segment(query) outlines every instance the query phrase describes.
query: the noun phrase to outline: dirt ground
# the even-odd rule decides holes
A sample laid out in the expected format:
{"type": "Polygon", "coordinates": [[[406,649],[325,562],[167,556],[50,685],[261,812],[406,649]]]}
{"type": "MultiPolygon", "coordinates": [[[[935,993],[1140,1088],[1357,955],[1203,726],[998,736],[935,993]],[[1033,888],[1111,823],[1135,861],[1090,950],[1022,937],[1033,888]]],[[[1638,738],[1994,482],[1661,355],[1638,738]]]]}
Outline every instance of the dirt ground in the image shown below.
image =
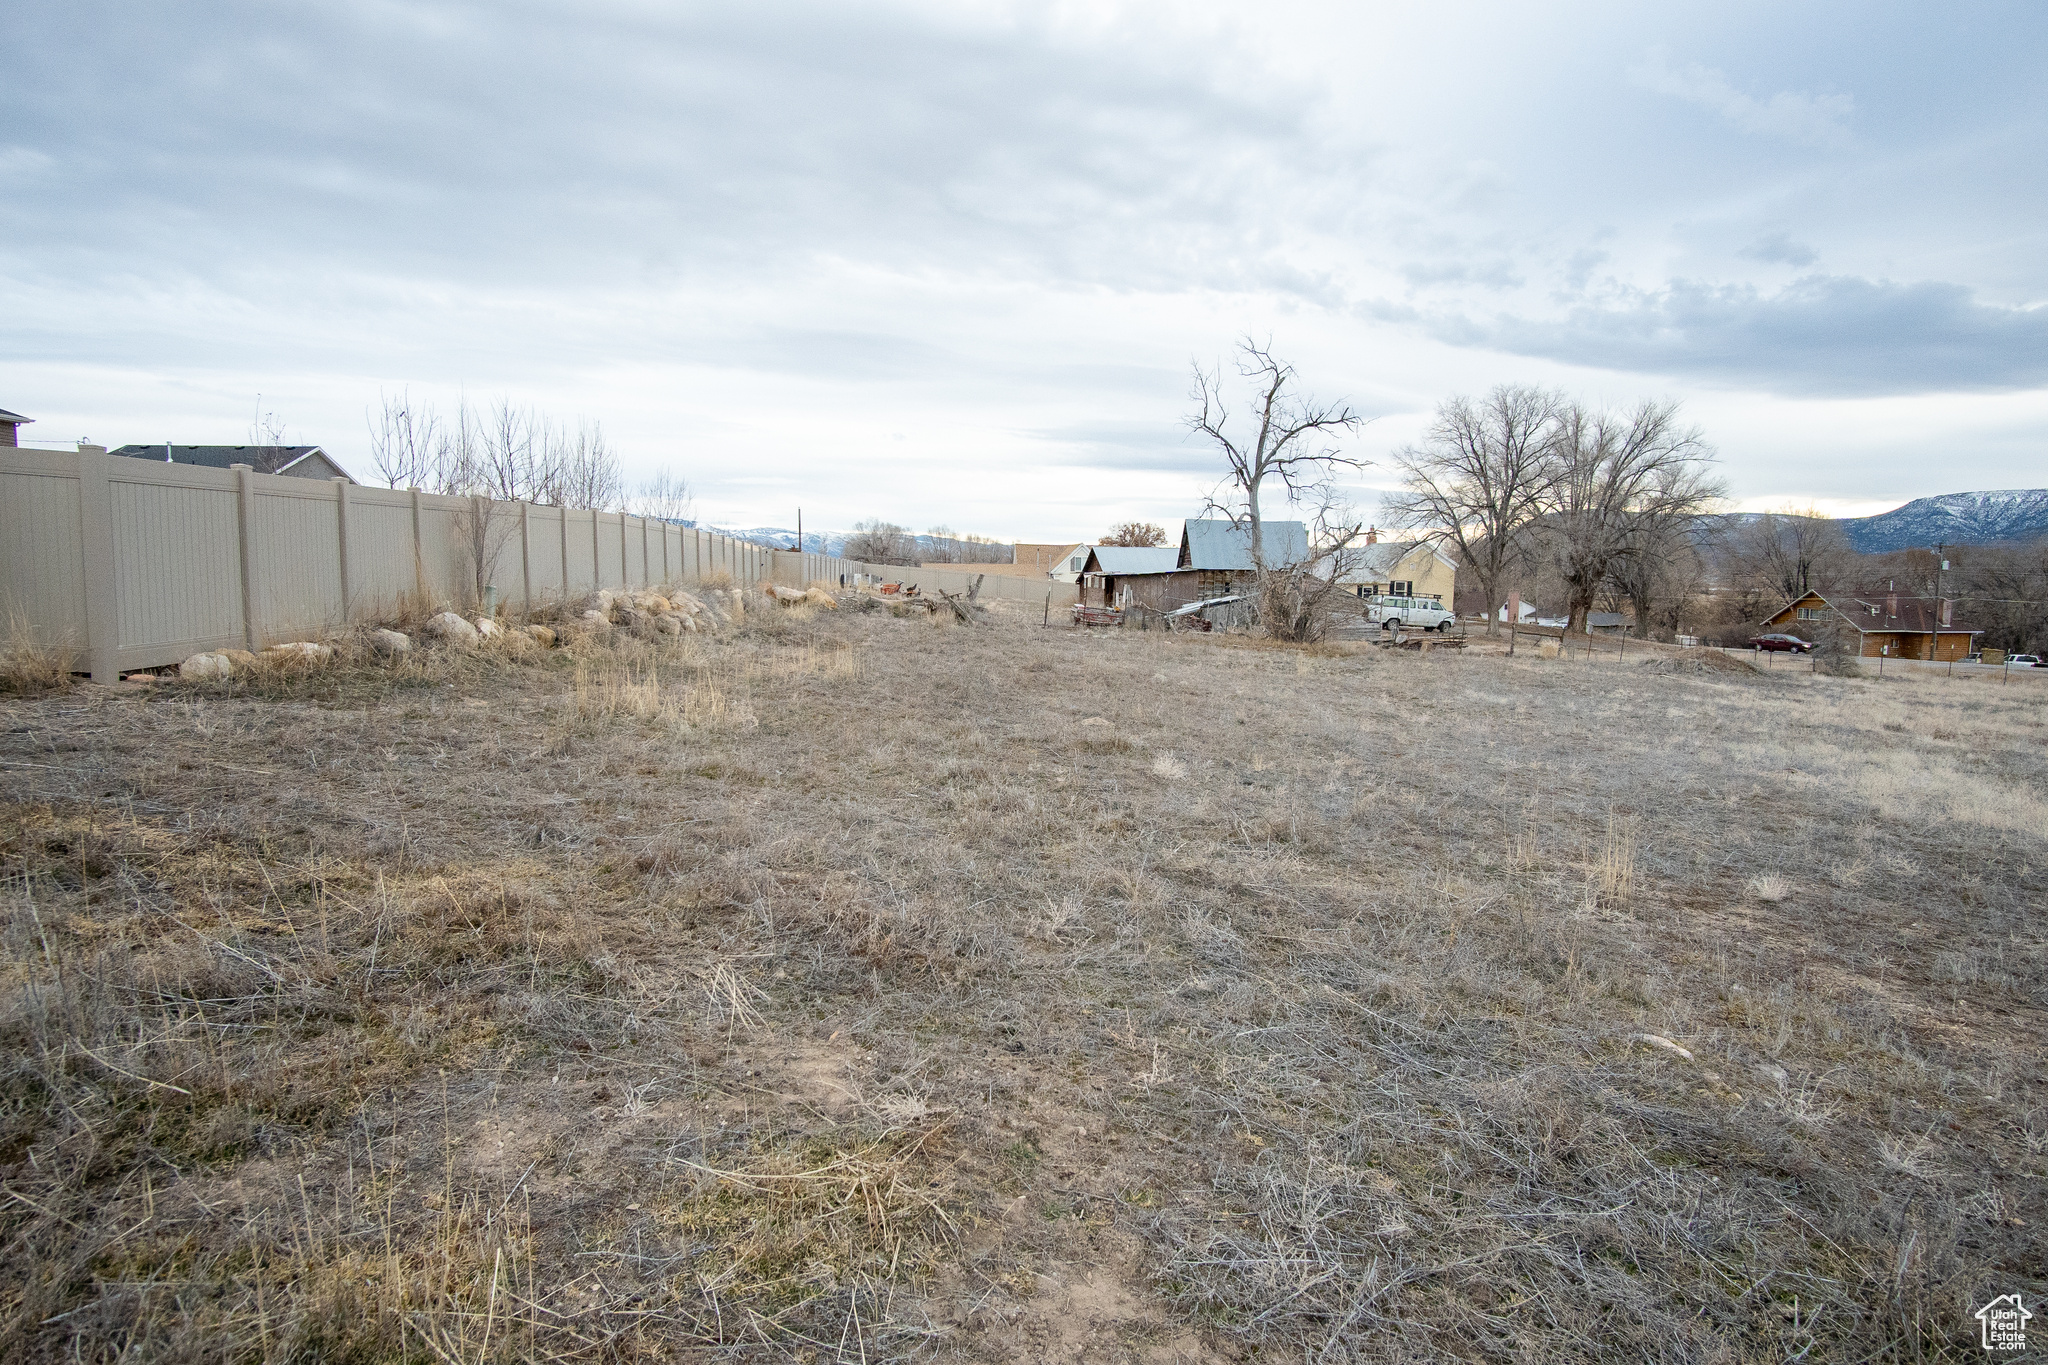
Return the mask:
{"type": "Polygon", "coordinates": [[[999,609],[983,628],[758,604],[739,631],[670,643],[424,657],[196,685],[93,687],[0,704],[0,1056],[0,1358],[25,1361],[328,1360],[1927,1360],[1978,1358],[1976,1308],[2003,1293],[2047,1293],[2048,692],[1962,679],[1668,671],[1644,659],[1327,647],[1050,628],[999,609]]]}

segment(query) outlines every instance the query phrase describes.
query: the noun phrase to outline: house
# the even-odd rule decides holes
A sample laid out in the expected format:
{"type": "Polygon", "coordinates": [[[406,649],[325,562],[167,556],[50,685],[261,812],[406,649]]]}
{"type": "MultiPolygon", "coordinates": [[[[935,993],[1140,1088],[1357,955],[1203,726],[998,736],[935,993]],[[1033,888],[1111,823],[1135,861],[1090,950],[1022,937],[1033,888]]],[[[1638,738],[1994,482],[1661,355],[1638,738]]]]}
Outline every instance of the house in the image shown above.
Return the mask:
{"type": "Polygon", "coordinates": [[[1084,543],[1019,543],[1013,545],[1013,560],[1010,564],[974,565],[974,571],[1022,578],[1073,582],[1078,579],[1086,552],[1090,547],[1084,543]]]}
{"type": "Polygon", "coordinates": [[[18,446],[17,431],[19,426],[30,424],[35,420],[4,410],[0,410],[0,447],[14,447],[18,446]]]}
{"type": "Polygon", "coordinates": [[[1891,585],[1879,591],[1808,592],[1788,603],[1763,623],[1763,631],[1792,633],[1808,638],[1825,631],[1847,629],[1855,631],[1860,656],[1943,661],[1966,659],[1982,631],[1954,623],[1951,599],[1900,596],[1891,585]]]}
{"type": "Polygon", "coordinates": [[[1180,551],[1173,547],[1086,546],[1079,579],[1081,600],[1084,605],[1115,608],[1137,601],[1156,610],[1167,610],[1162,594],[1174,572],[1180,551]]]}
{"type": "MultiPolygon", "coordinates": [[[[1081,604],[1093,607],[1138,607],[1162,614],[1198,600],[1239,594],[1249,589],[1255,574],[1248,530],[1225,519],[1192,519],[1185,522],[1179,548],[1092,547],[1084,564],[1080,581],[1081,604]]],[[[1267,562],[1272,565],[1299,563],[1308,557],[1307,529],[1302,522],[1264,522],[1261,539],[1267,562]]]]}
{"type": "MultiPolygon", "coordinates": [[[[1517,623],[1522,624],[1535,624],[1540,616],[1540,609],[1528,603],[1521,602],[1517,614],[1517,623]]],[[[1503,603],[1498,612],[1498,620],[1504,624],[1509,620],[1509,606],[1503,603]]]]}
{"type": "Polygon", "coordinates": [[[179,445],[167,442],[153,445],[124,445],[113,450],[111,454],[133,458],[226,469],[236,464],[258,465],[273,460],[279,461],[271,472],[286,476],[321,479],[342,478],[351,483],[357,482],[317,445],[274,447],[265,446],[179,445]]]}
{"type": "Polygon", "coordinates": [[[1433,542],[1407,542],[1379,541],[1377,530],[1367,530],[1365,545],[1356,557],[1356,563],[1339,577],[1339,585],[1354,592],[1357,597],[1392,596],[1434,598],[1448,605],[1455,602],[1456,561],[1433,542]]]}

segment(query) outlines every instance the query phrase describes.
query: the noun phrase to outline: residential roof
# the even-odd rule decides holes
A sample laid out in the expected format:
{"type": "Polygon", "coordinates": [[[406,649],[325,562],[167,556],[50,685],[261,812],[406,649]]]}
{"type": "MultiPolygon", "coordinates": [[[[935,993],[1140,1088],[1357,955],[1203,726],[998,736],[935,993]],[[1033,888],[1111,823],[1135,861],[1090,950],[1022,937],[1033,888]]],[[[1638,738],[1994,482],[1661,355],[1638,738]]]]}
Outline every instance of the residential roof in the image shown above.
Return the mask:
{"type": "Polygon", "coordinates": [[[0,410],[0,423],[21,424],[28,424],[35,420],[6,410],[0,410]]]}
{"type": "MultiPolygon", "coordinates": [[[[1234,525],[1228,518],[1187,519],[1178,553],[1177,568],[1195,570],[1248,571],[1253,569],[1249,529],[1234,525]]],[[[1269,565],[1296,564],[1308,558],[1307,528],[1299,521],[1266,521],[1262,525],[1262,542],[1269,565]]]]}
{"type": "Polygon", "coordinates": [[[1588,612],[1586,623],[1589,628],[1618,628],[1623,624],[1625,619],[1621,613],[1611,612],[1588,612]]]}
{"type": "Polygon", "coordinates": [[[225,469],[237,464],[256,464],[259,458],[277,461],[273,473],[290,473],[298,465],[310,460],[330,468],[342,477],[352,479],[319,445],[271,446],[182,445],[166,444],[129,444],[116,448],[111,454],[140,459],[225,469]]]}
{"type": "Polygon", "coordinates": [[[1146,547],[1096,546],[1091,548],[1083,572],[1099,572],[1119,576],[1170,573],[1176,570],[1179,551],[1173,547],[1146,547]]]}
{"type": "Polygon", "coordinates": [[[1356,554],[1355,565],[1346,575],[1347,581],[1354,580],[1378,581],[1390,578],[1394,570],[1416,549],[1427,549],[1447,566],[1455,569],[1455,562],[1433,543],[1420,541],[1382,541],[1372,544],[1353,547],[1356,554]]]}
{"type": "Polygon", "coordinates": [[[1769,619],[1774,621],[1810,597],[1826,603],[1847,623],[1866,633],[1952,633],[1981,634],[1982,630],[1951,619],[1948,624],[1940,624],[1941,599],[1901,595],[1887,590],[1858,589],[1827,594],[1811,592],[1789,602],[1769,619]]]}

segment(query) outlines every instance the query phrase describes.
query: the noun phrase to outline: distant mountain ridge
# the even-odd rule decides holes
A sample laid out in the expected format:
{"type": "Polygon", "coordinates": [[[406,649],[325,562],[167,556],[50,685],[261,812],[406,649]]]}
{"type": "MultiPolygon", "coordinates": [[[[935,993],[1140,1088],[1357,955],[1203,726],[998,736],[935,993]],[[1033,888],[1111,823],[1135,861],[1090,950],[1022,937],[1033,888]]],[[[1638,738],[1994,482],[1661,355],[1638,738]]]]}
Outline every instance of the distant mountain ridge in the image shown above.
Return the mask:
{"type": "MultiPolygon", "coordinates": [[[[770,548],[788,550],[796,545],[797,533],[793,528],[773,527],[736,528],[684,521],[684,525],[698,527],[745,542],[770,548]]],[[[838,557],[844,554],[846,544],[854,532],[815,529],[807,526],[802,533],[807,551],[838,557]]],[[[969,548],[963,540],[921,534],[912,537],[920,552],[935,559],[943,559],[947,553],[969,548]]]]}
{"type": "Polygon", "coordinates": [[[1840,523],[1853,549],[1862,553],[1882,553],[1912,548],[1932,548],[1937,545],[1987,544],[2031,540],[2048,535],[2048,488],[1954,493],[1916,499],[1898,508],[1869,517],[1840,519],[1840,523]]]}

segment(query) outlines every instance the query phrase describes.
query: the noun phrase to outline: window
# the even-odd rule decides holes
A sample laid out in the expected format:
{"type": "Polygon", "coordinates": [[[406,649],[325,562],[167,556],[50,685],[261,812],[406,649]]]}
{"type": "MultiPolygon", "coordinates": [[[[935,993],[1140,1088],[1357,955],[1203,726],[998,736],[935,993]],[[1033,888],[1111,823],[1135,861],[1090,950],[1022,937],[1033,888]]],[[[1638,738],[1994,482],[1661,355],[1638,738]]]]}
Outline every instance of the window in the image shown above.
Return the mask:
{"type": "Polygon", "coordinates": [[[1390,583],[1388,590],[1390,595],[1404,597],[1412,595],[1412,581],[1397,581],[1390,583]]]}
{"type": "Polygon", "coordinates": [[[1802,607],[1797,609],[1797,618],[1801,620],[1824,620],[1824,608],[1802,607]]]}
{"type": "Polygon", "coordinates": [[[1083,568],[1085,561],[1085,556],[1076,556],[1071,560],[1070,569],[1071,572],[1079,573],[1083,568]]]}

